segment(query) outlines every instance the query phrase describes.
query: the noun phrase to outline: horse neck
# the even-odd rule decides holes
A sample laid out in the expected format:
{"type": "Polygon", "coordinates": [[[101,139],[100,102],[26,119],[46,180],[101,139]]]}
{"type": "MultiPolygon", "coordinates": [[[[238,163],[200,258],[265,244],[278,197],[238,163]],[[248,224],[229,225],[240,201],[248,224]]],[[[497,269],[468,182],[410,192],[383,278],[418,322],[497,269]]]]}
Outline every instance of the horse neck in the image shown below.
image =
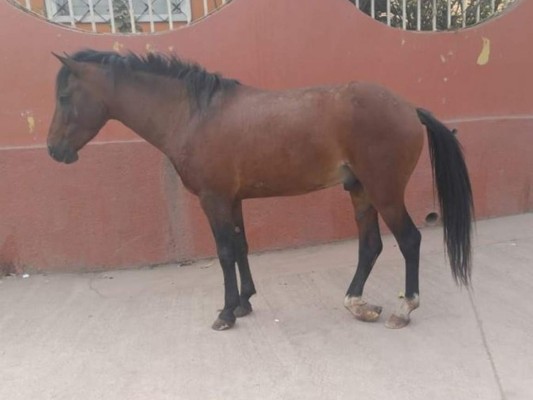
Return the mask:
{"type": "Polygon", "coordinates": [[[110,103],[110,118],[118,120],[128,127],[149,143],[165,153],[165,149],[176,142],[176,132],[177,128],[186,126],[189,118],[189,103],[186,89],[184,84],[178,80],[145,73],[134,73],[119,80],[116,84],[112,101],[110,103]]]}

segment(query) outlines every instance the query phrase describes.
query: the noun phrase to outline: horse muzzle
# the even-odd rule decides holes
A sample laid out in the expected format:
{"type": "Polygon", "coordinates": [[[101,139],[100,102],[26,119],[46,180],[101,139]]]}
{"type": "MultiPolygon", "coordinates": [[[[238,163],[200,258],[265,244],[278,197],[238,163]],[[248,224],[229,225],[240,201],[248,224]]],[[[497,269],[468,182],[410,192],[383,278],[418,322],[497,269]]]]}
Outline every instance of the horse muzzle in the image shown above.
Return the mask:
{"type": "Polygon", "coordinates": [[[49,154],[55,161],[62,162],[66,164],[70,164],[76,162],[78,159],[78,155],[76,151],[73,151],[65,147],[61,146],[53,147],[55,146],[48,146],[48,150],[49,154]]]}

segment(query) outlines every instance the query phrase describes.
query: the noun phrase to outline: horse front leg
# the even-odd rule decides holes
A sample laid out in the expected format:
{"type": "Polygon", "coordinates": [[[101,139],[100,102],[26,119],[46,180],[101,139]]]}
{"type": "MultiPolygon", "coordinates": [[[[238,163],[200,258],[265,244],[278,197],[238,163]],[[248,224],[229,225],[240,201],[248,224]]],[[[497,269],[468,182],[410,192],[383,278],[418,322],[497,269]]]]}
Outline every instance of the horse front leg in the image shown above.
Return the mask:
{"type": "Polygon", "coordinates": [[[234,312],[240,303],[235,264],[237,259],[236,245],[235,240],[235,225],[233,221],[232,210],[232,202],[219,196],[209,195],[199,196],[202,207],[209,221],[216,243],[217,253],[223,273],[225,294],[224,299],[224,307],[215,321],[212,326],[213,329],[219,331],[231,328],[235,323],[236,318],[234,312]]]}
{"type": "Polygon", "coordinates": [[[237,318],[245,316],[252,312],[252,306],[249,300],[256,292],[249,265],[248,258],[248,246],[246,238],[242,208],[242,203],[239,199],[234,205],[233,210],[233,220],[235,224],[235,243],[236,259],[239,271],[241,287],[240,292],[240,305],[234,310],[234,314],[237,318]]]}

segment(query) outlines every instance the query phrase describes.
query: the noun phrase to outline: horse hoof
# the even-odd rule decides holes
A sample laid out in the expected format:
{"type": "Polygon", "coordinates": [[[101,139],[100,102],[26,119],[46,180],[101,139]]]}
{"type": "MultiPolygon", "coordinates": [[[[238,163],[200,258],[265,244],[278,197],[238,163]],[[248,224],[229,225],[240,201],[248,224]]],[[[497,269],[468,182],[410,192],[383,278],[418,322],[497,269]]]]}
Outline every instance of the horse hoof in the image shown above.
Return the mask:
{"type": "Polygon", "coordinates": [[[402,297],[396,311],[391,315],[385,325],[387,328],[394,329],[398,329],[402,328],[406,326],[410,323],[410,313],[414,310],[418,308],[420,303],[419,297],[416,293],[412,298],[406,298],[402,297]]]}
{"type": "Polygon", "coordinates": [[[217,319],[212,325],[212,329],[218,331],[228,330],[234,326],[235,322],[231,322],[223,320],[219,318],[217,318],[217,319]]]}
{"type": "Polygon", "coordinates": [[[252,311],[251,305],[249,308],[241,305],[239,305],[234,311],[234,313],[235,317],[240,318],[245,316],[251,313],[252,311]]]}
{"type": "Polygon", "coordinates": [[[366,303],[359,297],[346,297],[344,303],[345,307],[353,314],[355,318],[361,321],[366,322],[375,322],[379,318],[382,311],[382,307],[366,303]]]}
{"type": "Polygon", "coordinates": [[[355,318],[361,321],[368,322],[374,322],[378,320],[382,311],[382,307],[370,304],[365,304],[367,305],[361,306],[354,314],[355,318]]]}
{"type": "Polygon", "coordinates": [[[392,314],[389,318],[385,324],[386,327],[390,329],[399,329],[403,328],[408,325],[410,321],[409,317],[394,315],[396,314],[392,314]]]}

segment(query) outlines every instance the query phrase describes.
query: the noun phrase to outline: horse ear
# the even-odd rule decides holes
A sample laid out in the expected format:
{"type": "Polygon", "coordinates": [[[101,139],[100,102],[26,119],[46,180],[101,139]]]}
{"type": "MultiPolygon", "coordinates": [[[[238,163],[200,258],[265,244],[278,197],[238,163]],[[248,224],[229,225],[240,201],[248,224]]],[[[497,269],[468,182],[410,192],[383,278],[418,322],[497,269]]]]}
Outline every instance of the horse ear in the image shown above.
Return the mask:
{"type": "Polygon", "coordinates": [[[79,62],[76,61],[72,59],[67,56],[66,57],[55,54],[57,53],[52,52],[51,54],[55,57],[71,72],[76,76],[80,77],[83,69],[79,62]]]}

